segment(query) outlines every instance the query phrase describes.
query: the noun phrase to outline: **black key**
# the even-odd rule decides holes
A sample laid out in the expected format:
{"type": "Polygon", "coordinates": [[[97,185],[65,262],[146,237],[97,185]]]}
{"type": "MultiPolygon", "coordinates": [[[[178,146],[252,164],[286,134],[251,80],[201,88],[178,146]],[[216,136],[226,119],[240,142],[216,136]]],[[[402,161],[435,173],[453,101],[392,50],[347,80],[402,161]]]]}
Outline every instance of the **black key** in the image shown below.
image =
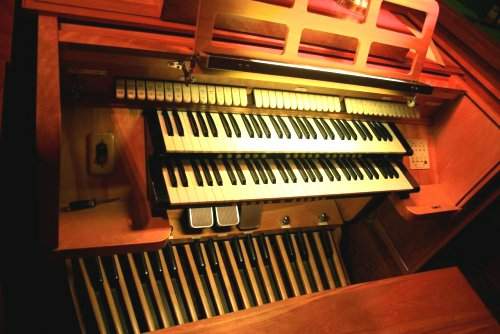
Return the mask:
{"type": "Polygon", "coordinates": [[[378,122],[373,121],[371,123],[376,131],[378,131],[378,132],[381,137],[383,141],[387,141],[388,138],[386,137],[385,133],[381,127],[379,126],[378,122]]]}
{"type": "Polygon", "coordinates": [[[174,172],[174,168],[171,162],[167,162],[166,165],[167,170],[172,187],[177,187],[177,180],[174,172]]]}
{"type": "Polygon", "coordinates": [[[259,160],[258,159],[253,161],[259,175],[263,183],[266,184],[268,183],[268,179],[263,167],[262,166],[259,160]]]}
{"type": "Polygon", "coordinates": [[[330,121],[333,127],[341,139],[342,140],[346,139],[345,138],[344,132],[342,130],[339,126],[335,121],[336,120],[330,119],[330,121]]]}
{"type": "Polygon", "coordinates": [[[381,133],[380,135],[378,128],[377,130],[371,121],[367,121],[367,123],[373,133],[377,139],[377,140],[381,141],[382,139],[381,133]]]}
{"type": "Polygon", "coordinates": [[[163,253],[165,257],[165,261],[170,274],[175,278],[179,277],[178,276],[178,270],[174,256],[171,243],[168,243],[163,249],[163,253]]]}
{"type": "Polygon", "coordinates": [[[216,182],[218,186],[222,186],[223,184],[223,182],[220,173],[214,160],[209,160],[210,165],[215,178],[216,182]]]}
{"type": "Polygon", "coordinates": [[[134,260],[137,270],[137,272],[141,281],[142,282],[146,282],[149,278],[149,273],[148,269],[146,265],[144,254],[142,252],[140,253],[134,253],[133,256],[134,260]]]}
{"type": "Polygon", "coordinates": [[[237,182],[236,179],[235,175],[232,168],[231,168],[230,164],[227,160],[223,160],[223,163],[225,167],[229,178],[232,185],[236,185],[237,182]]]}
{"type": "Polygon", "coordinates": [[[311,136],[308,131],[305,125],[299,117],[295,117],[295,120],[299,127],[301,131],[304,135],[306,139],[309,139],[311,136]]]}
{"type": "Polygon", "coordinates": [[[366,141],[367,137],[366,135],[359,124],[358,125],[358,121],[354,120],[352,121],[357,131],[360,135],[363,140],[366,141]]]}
{"type": "Polygon", "coordinates": [[[373,179],[373,174],[372,174],[370,169],[366,166],[365,162],[361,159],[356,159],[357,163],[362,167],[365,172],[365,174],[370,178],[368,179],[373,179]]]}
{"type": "Polygon", "coordinates": [[[315,182],[316,180],[316,178],[313,171],[312,172],[312,168],[309,163],[307,159],[302,159],[301,162],[309,178],[312,182],[315,182]]]}
{"type": "Polygon", "coordinates": [[[219,117],[225,131],[227,137],[229,138],[232,136],[232,132],[229,124],[226,118],[223,113],[218,113],[219,117]]]}
{"type": "Polygon", "coordinates": [[[303,137],[302,133],[293,117],[287,117],[291,124],[296,134],[299,139],[302,139],[303,137]]]}
{"type": "Polygon", "coordinates": [[[202,160],[201,159],[200,164],[206,181],[209,186],[213,186],[213,181],[207,164],[206,161],[202,160]]]}
{"type": "Polygon", "coordinates": [[[283,133],[281,129],[274,116],[270,115],[269,118],[270,119],[273,126],[277,134],[280,139],[283,138],[283,133]]]}
{"type": "Polygon", "coordinates": [[[176,164],[177,168],[179,172],[180,180],[181,178],[181,183],[183,187],[188,187],[188,182],[187,178],[183,164],[179,161],[177,161],[176,164]]]}
{"type": "Polygon", "coordinates": [[[250,138],[254,138],[254,132],[251,126],[250,122],[246,116],[247,115],[241,114],[241,117],[242,119],[248,134],[250,138]]]}
{"type": "Polygon", "coordinates": [[[172,123],[169,116],[167,111],[162,111],[162,116],[163,116],[166,127],[168,137],[169,136],[173,136],[173,130],[172,123]]]}
{"type": "Polygon", "coordinates": [[[201,129],[202,134],[204,137],[208,137],[209,133],[208,132],[208,128],[202,115],[200,112],[197,112],[196,114],[199,125],[201,129]]]}
{"type": "Polygon", "coordinates": [[[389,178],[389,175],[385,167],[384,167],[376,160],[372,160],[373,164],[377,166],[379,170],[382,174],[382,175],[385,179],[389,178]]]}
{"type": "Polygon", "coordinates": [[[256,117],[258,120],[261,126],[265,136],[267,137],[265,138],[269,138],[271,137],[271,133],[269,129],[262,116],[260,115],[256,115],[256,117]]]}
{"type": "Polygon", "coordinates": [[[303,116],[302,120],[311,136],[313,139],[317,139],[317,134],[313,127],[310,123],[308,119],[304,117],[303,116]]]}
{"type": "Polygon", "coordinates": [[[247,250],[247,254],[250,262],[253,268],[257,267],[258,262],[256,252],[253,245],[252,238],[250,235],[247,235],[244,240],[245,246],[247,250]]]}
{"type": "Polygon", "coordinates": [[[206,264],[205,264],[201,249],[201,245],[199,240],[194,240],[191,244],[191,248],[194,260],[199,271],[202,275],[206,273],[206,264]]]}
{"type": "Polygon", "coordinates": [[[308,252],[307,247],[305,244],[303,233],[299,231],[299,232],[296,233],[296,239],[300,255],[301,255],[302,260],[306,261],[307,259],[308,261],[308,252]]]}
{"type": "Polygon", "coordinates": [[[360,180],[362,180],[364,179],[363,175],[361,171],[357,165],[352,159],[348,158],[346,158],[345,161],[349,164],[356,174],[360,180]]]}
{"type": "Polygon", "coordinates": [[[319,118],[319,120],[322,125],[324,129],[327,133],[329,138],[332,140],[335,138],[334,132],[333,131],[328,124],[323,118],[319,118]]]}
{"type": "Polygon", "coordinates": [[[271,181],[272,184],[275,184],[276,182],[276,178],[271,168],[266,160],[262,160],[261,162],[264,168],[267,173],[268,176],[271,181]]]}
{"type": "Polygon", "coordinates": [[[327,165],[324,160],[320,159],[318,159],[319,162],[330,181],[334,181],[334,177],[332,173],[327,165]]]}
{"type": "Polygon", "coordinates": [[[332,173],[338,182],[339,181],[341,180],[341,177],[336,168],[329,159],[325,159],[323,160],[329,168],[332,173]]]}
{"type": "Polygon", "coordinates": [[[362,129],[369,140],[372,141],[373,139],[373,137],[369,130],[366,126],[363,121],[358,121],[358,123],[362,129]]]}
{"type": "Polygon", "coordinates": [[[342,131],[347,140],[351,140],[351,136],[349,132],[343,123],[342,120],[334,120],[338,125],[339,127],[342,131]]]}
{"type": "Polygon", "coordinates": [[[241,184],[244,185],[246,185],[246,178],[241,168],[236,160],[233,160],[233,165],[235,169],[241,184]]]}
{"type": "Polygon", "coordinates": [[[316,126],[319,130],[324,140],[328,139],[326,131],[321,123],[319,119],[314,118],[313,120],[316,126]]]}
{"type": "Polygon", "coordinates": [[[251,161],[249,160],[245,160],[245,162],[251,175],[253,180],[255,184],[259,184],[259,179],[257,174],[251,161]]]}
{"type": "Polygon", "coordinates": [[[249,117],[254,129],[256,133],[258,138],[262,138],[263,132],[262,134],[262,130],[255,116],[256,115],[250,114],[249,117]]]}
{"type": "Polygon", "coordinates": [[[384,167],[390,178],[394,178],[396,176],[393,172],[393,170],[390,165],[386,160],[382,159],[380,160],[380,164],[384,167]]]}
{"type": "Polygon", "coordinates": [[[233,128],[234,132],[236,136],[236,137],[240,138],[241,136],[241,131],[233,114],[231,113],[230,113],[227,115],[233,128]]]}
{"type": "Polygon", "coordinates": [[[343,123],[345,128],[346,128],[350,135],[353,140],[357,140],[357,135],[356,133],[349,122],[346,120],[342,120],[342,124],[343,123]]]}
{"type": "Polygon", "coordinates": [[[85,258],[84,261],[87,272],[92,285],[95,291],[99,292],[103,290],[104,280],[96,257],[91,257],[93,258],[85,258]]]}
{"type": "Polygon", "coordinates": [[[231,244],[231,248],[232,248],[236,263],[239,269],[244,269],[244,260],[241,248],[240,247],[239,241],[237,237],[233,237],[230,242],[231,244]]]}
{"type": "Polygon", "coordinates": [[[325,254],[327,258],[331,258],[333,254],[333,250],[328,236],[326,231],[321,231],[320,233],[319,231],[320,238],[325,254]]]}
{"type": "Polygon", "coordinates": [[[289,139],[291,138],[291,134],[285,122],[282,118],[281,116],[276,116],[279,123],[287,139],[289,139]]]}
{"type": "Polygon", "coordinates": [[[192,160],[190,161],[192,166],[196,181],[198,185],[199,186],[203,186],[203,179],[199,169],[199,167],[195,160],[192,160]]]}
{"type": "Polygon", "coordinates": [[[342,172],[348,181],[352,180],[351,179],[351,175],[346,167],[340,159],[335,159],[336,165],[337,163],[342,172]]]}
{"type": "Polygon", "coordinates": [[[113,288],[117,288],[119,283],[119,277],[117,269],[112,257],[113,256],[102,256],[101,258],[102,262],[108,281],[113,288]]]}
{"type": "Polygon", "coordinates": [[[390,168],[391,169],[393,174],[395,178],[399,178],[399,174],[395,168],[394,168],[393,164],[389,161],[387,163],[390,168]]]}
{"type": "Polygon", "coordinates": [[[194,117],[191,112],[190,113],[188,110],[187,115],[192,131],[193,135],[196,137],[200,136],[199,135],[199,132],[197,124],[194,117]]]}
{"type": "Polygon", "coordinates": [[[337,161],[341,163],[343,163],[344,166],[348,172],[354,180],[357,180],[357,175],[353,168],[352,167],[349,163],[347,159],[339,158],[337,161]]]}
{"type": "Polygon", "coordinates": [[[379,179],[379,175],[378,173],[370,161],[363,159],[365,158],[360,158],[360,161],[362,161],[376,179],[379,179]]]}
{"type": "Polygon", "coordinates": [[[211,132],[213,137],[218,137],[218,131],[216,127],[215,123],[212,117],[211,113],[207,113],[209,112],[205,113],[206,118],[211,132]]]}
{"type": "Polygon", "coordinates": [[[384,135],[387,140],[392,141],[393,139],[392,135],[389,132],[385,126],[380,122],[375,122],[381,131],[384,135]]]}
{"type": "Polygon", "coordinates": [[[163,269],[161,263],[161,261],[159,255],[157,251],[154,251],[149,253],[148,252],[149,256],[150,263],[155,275],[155,278],[159,281],[163,274],[163,269]]]}
{"type": "Polygon", "coordinates": [[[289,259],[292,263],[296,262],[296,256],[295,251],[293,247],[291,238],[289,233],[287,232],[286,231],[283,235],[283,241],[285,248],[287,254],[289,259]]]}
{"type": "Polygon", "coordinates": [[[278,159],[274,159],[274,162],[277,167],[280,174],[282,178],[285,183],[288,183],[288,177],[286,173],[278,159]]]}
{"type": "Polygon", "coordinates": [[[180,136],[184,136],[184,130],[179,116],[177,111],[172,111],[172,116],[173,114],[174,121],[176,125],[177,131],[179,135],[180,136]]]}
{"type": "Polygon", "coordinates": [[[296,183],[297,181],[297,179],[292,168],[290,166],[287,160],[283,160],[283,165],[288,173],[289,176],[293,183],[296,183]]]}
{"type": "Polygon", "coordinates": [[[293,159],[293,161],[295,164],[298,170],[304,181],[304,182],[308,182],[308,177],[304,168],[298,159],[293,159]]]}
{"type": "Polygon", "coordinates": [[[319,181],[319,182],[323,182],[323,177],[320,171],[317,166],[313,160],[308,160],[309,163],[312,168],[313,172],[315,173],[316,177],[319,181]]]}
{"type": "Polygon", "coordinates": [[[206,241],[205,246],[207,253],[208,260],[212,269],[215,273],[219,273],[220,269],[218,260],[213,240],[211,239],[210,239],[206,241]]]}
{"type": "Polygon", "coordinates": [[[257,241],[261,255],[263,261],[266,266],[268,266],[271,264],[270,259],[270,257],[266,246],[265,237],[262,233],[261,235],[257,236],[257,241]]]}

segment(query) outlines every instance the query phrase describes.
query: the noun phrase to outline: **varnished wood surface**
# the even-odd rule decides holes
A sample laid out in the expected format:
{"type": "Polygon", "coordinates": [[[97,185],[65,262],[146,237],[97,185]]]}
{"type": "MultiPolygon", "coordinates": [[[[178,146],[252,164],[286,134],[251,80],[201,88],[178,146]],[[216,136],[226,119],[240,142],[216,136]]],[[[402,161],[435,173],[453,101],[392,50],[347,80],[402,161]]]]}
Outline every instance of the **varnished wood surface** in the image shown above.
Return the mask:
{"type": "Polygon", "coordinates": [[[211,319],[156,332],[161,334],[218,333],[318,333],[472,333],[491,334],[498,333],[500,329],[497,323],[462,275],[456,268],[446,269],[388,279],[295,298],[211,319]]]}

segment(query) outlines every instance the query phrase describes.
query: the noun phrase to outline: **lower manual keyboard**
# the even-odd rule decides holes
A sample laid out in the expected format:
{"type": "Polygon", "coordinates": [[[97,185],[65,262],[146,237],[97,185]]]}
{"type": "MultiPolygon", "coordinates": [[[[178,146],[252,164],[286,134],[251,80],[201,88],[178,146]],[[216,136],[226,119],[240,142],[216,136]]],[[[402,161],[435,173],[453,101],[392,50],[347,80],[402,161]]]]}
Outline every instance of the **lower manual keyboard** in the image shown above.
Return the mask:
{"type": "Polygon", "coordinates": [[[305,231],[292,231],[271,235],[249,235],[227,239],[208,240],[169,244],[165,248],[155,251],[106,256],[66,259],[66,265],[70,290],[83,333],[135,333],[146,332],[179,325],[302,295],[345,286],[349,283],[334,236],[335,232],[327,227],[305,231]]]}
{"type": "Polygon", "coordinates": [[[417,190],[417,187],[402,165],[390,159],[381,157],[373,158],[362,157],[358,158],[344,157],[342,158],[310,158],[282,159],[278,158],[238,159],[202,159],[174,158],[165,162],[162,168],[152,174],[154,185],[160,206],[180,206],[274,200],[284,200],[298,198],[318,198],[345,195],[353,195],[386,192],[409,192],[417,190]]]}

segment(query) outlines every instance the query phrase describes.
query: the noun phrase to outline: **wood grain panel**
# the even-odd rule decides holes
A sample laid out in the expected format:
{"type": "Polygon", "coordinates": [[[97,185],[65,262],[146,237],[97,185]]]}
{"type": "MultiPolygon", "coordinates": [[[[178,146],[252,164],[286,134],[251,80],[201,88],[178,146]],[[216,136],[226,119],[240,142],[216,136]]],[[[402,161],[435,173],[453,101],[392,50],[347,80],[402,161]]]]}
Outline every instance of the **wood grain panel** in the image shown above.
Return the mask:
{"type": "Polygon", "coordinates": [[[212,320],[202,321],[156,332],[159,333],[184,334],[205,332],[214,334],[221,333],[303,333],[307,332],[322,333],[401,333],[415,332],[464,333],[498,333],[499,327],[497,323],[462,275],[456,268],[446,269],[372,282],[295,298],[244,311],[222,316],[212,320]]]}
{"type": "Polygon", "coordinates": [[[58,22],[56,17],[40,15],[38,19],[37,72],[36,113],[36,146],[38,162],[38,210],[41,224],[40,231],[42,242],[50,248],[57,247],[58,230],[59,186],[59,167],[61,134],[61,116],[59,71],[58,22]]]}

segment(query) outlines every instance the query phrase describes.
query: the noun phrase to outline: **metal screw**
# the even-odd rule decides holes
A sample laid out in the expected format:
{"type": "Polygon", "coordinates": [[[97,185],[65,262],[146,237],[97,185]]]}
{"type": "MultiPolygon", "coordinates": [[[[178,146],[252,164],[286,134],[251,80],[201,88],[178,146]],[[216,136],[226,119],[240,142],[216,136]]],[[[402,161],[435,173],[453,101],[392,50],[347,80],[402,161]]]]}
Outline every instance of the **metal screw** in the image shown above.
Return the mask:
{"type": "Polygon", "coordinates": [[[328,216],[327,214],[323,212],[323,213],[320,214],[319,218],[320,222],[324,222],[328,221],[328,216]]]}
{"type": "Polygon", "coordinates": [[[282,219],[282,225],[288,225],[290,224],[290,220],[289,216],[284,216],[282,219]]]}

